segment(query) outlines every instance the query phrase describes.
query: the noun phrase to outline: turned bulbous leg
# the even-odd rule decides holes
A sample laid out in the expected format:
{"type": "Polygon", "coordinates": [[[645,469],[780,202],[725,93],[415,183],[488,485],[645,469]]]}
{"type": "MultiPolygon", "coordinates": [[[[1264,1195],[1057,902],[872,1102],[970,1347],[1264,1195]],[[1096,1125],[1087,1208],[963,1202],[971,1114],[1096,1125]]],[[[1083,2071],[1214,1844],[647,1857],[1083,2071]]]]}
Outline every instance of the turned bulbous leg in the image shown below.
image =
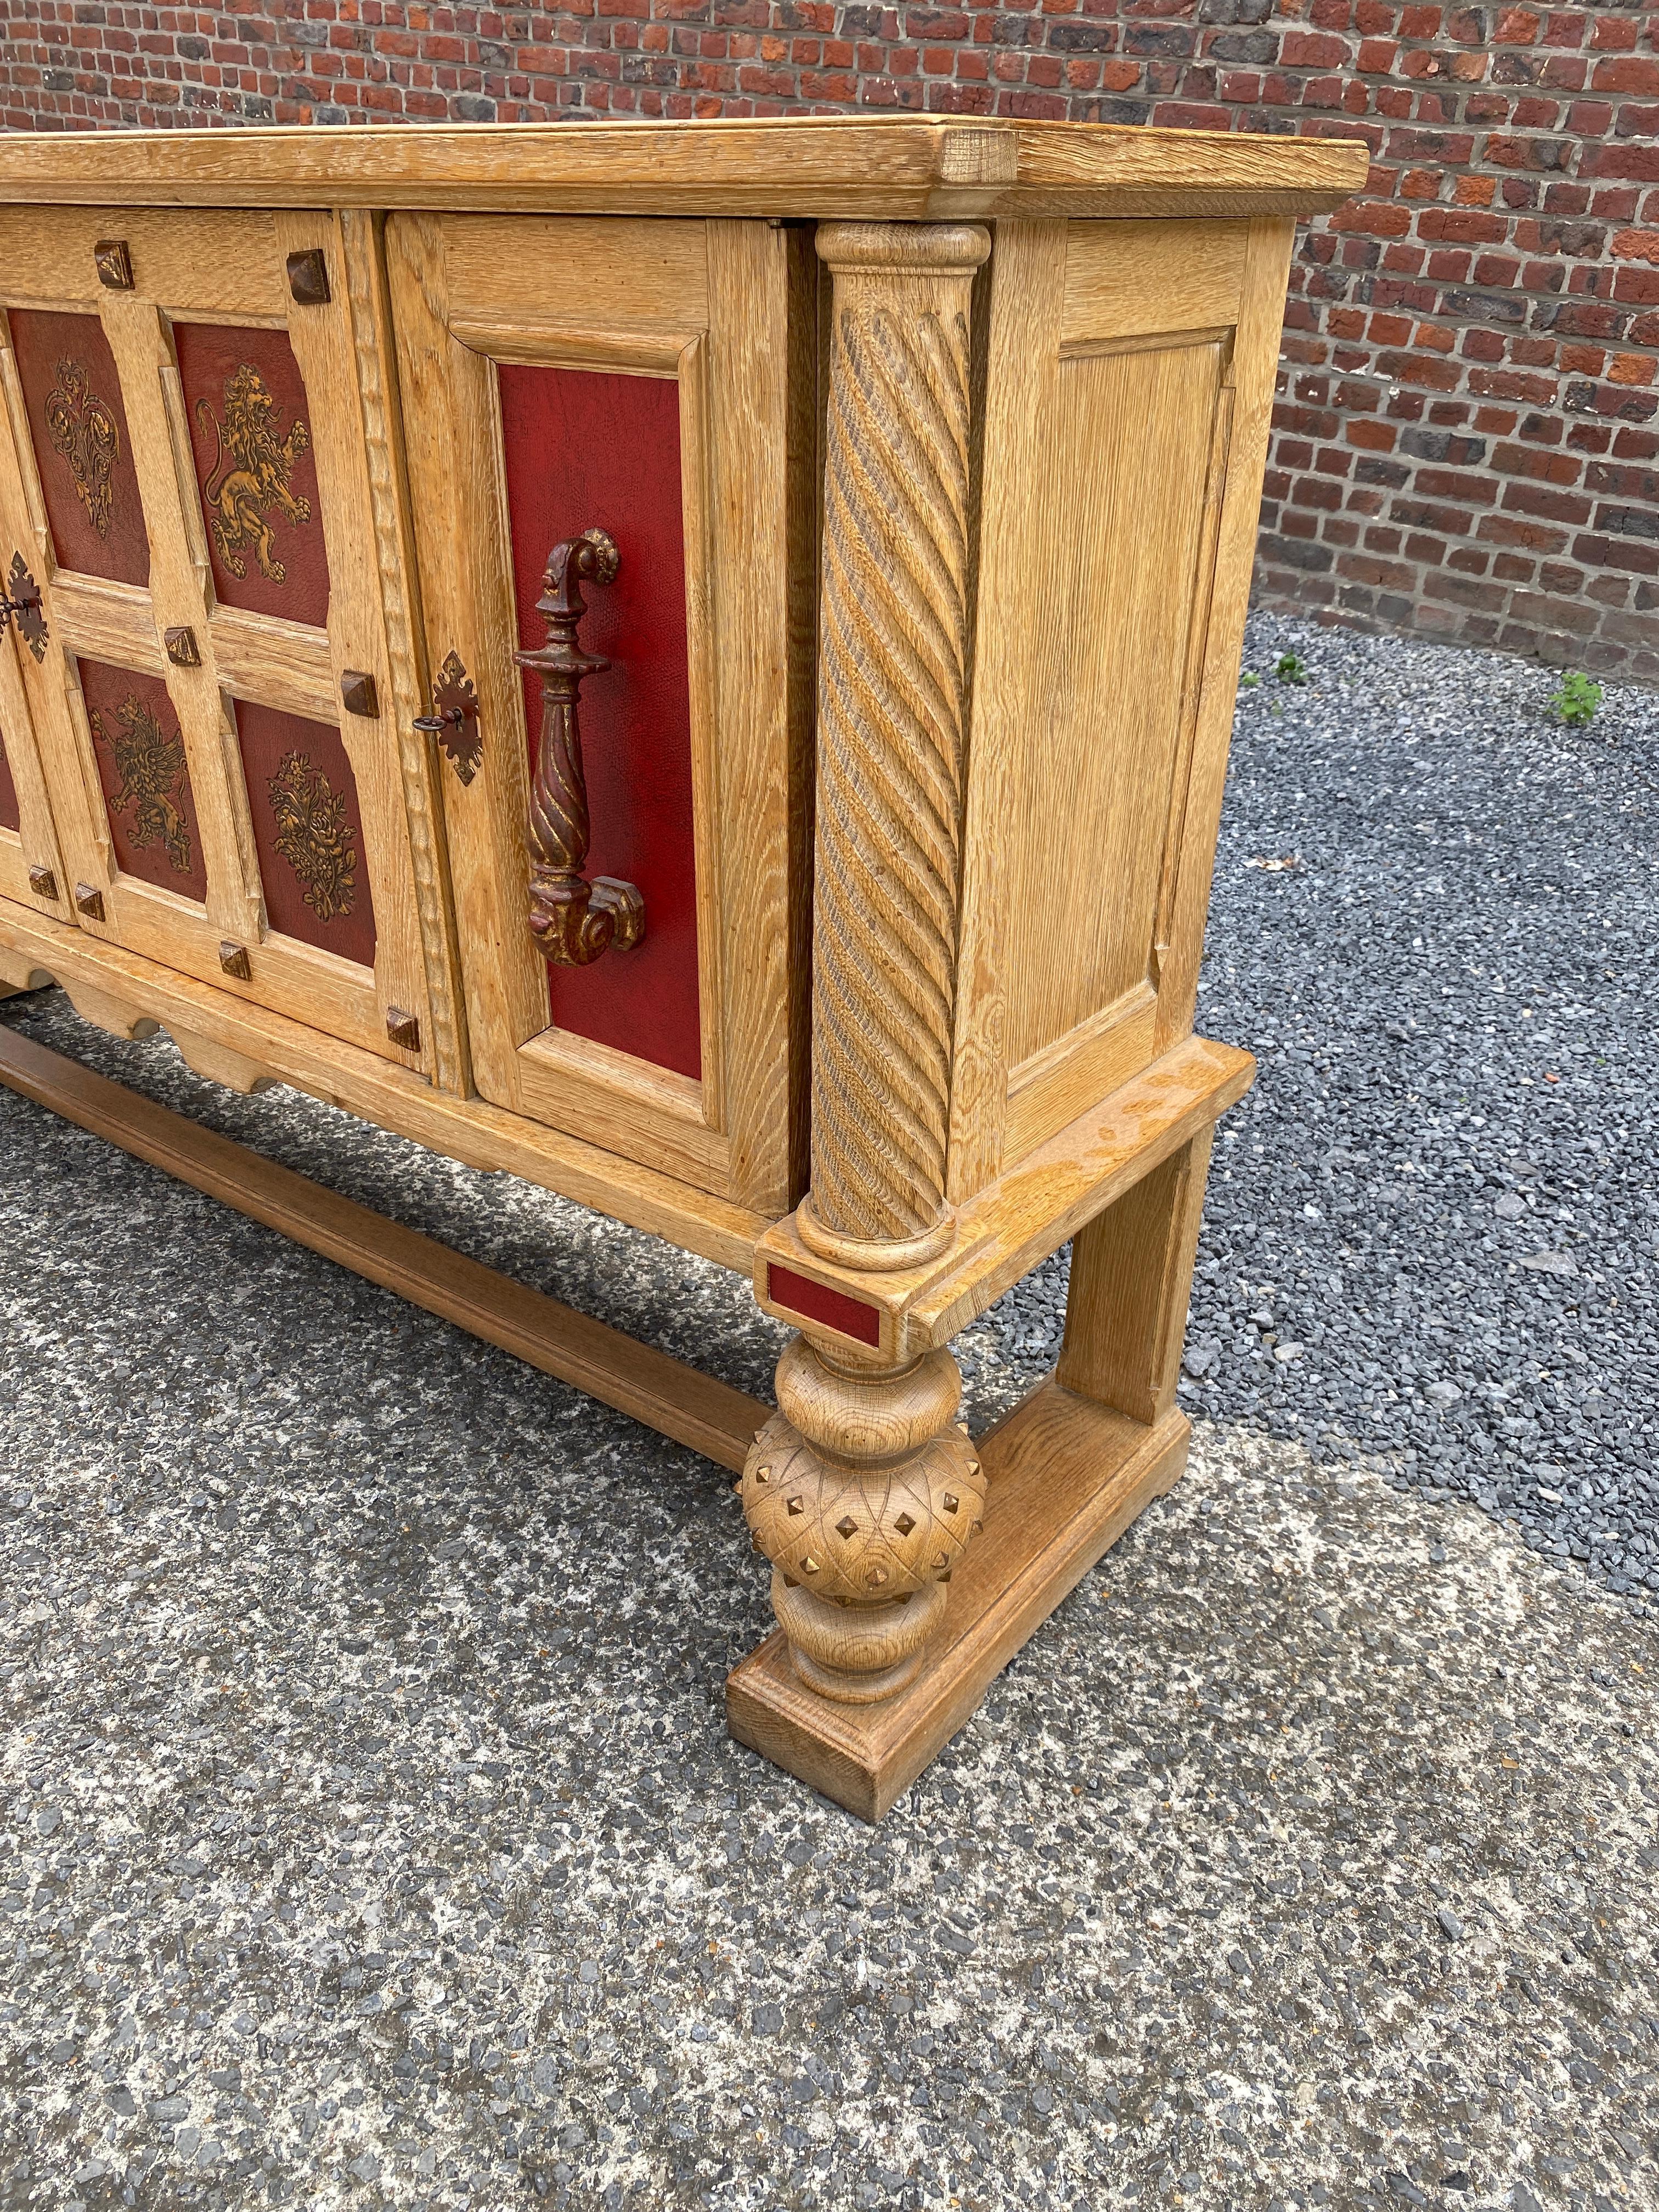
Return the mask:
{"type": "Polygon", "coordinates": [[[874,1702],[902,1688],[918,1671],[946,1602],[944,1586],[982,1518],[985,1484],[977,1452],[959,1420],[960,1374],[950,1352],[937,1349],[899,1371],[840,1364],[798,1336],[787,1349],[776,1370],[779,1411],[760,1432],[746,1462],[741,1485],[744,1510],[757,1547],[773,1562],[772,1602],[799,1678],[826,1696],[852,1703],[874,1702]]]}

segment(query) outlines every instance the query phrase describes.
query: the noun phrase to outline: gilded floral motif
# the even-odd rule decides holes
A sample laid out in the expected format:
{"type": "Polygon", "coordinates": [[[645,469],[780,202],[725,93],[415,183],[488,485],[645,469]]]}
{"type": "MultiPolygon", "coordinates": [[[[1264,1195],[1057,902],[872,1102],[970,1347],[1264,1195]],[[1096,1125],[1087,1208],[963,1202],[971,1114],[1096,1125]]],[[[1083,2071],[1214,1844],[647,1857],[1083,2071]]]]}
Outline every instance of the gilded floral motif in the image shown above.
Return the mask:
{"type": "Polygon", "coordinates": [[[307,754],[296,750],[286,754],[267,787],[276,828],[276,849],[288,860],[302,888],[305,902],[322,923],[350,915],[356,905],[357,866],[356,832],[347,818],[345,794],[334,792],[322,769],[313,767],[307,754]]]}
{"type": "Polygon", "coordinates": [[[46,422],[52,447],[67,465],[78,496],[99,538],[107,538],[111,518],[113,467],[119,453],[119,430],[113,410],[92,388],[85,365],[71,358],[56,363],[56,381],[46,401],[46,422]]]}
{"type": "Polygon", "coordinates": [[[121,789],[109,799],[110,810],[117,816],[132,809],[131,839],[139,850],[162,845],[175,872],[189,875],[192,864],[191,837],[185,813],[186,770],[182,732],[165,731],[155,715],[137,695],[130,692],[108,722],[98,711],[89,716],[94,738],[109,749],[122,780],[121,789]]]}
{"type": "Polygon", "coordinates": [[[204,429],[211,427],[216,437],[216,461],[202,492],[218,552],[232,574],[240,580],[246,574],[242,553],[252,550],[262,576],[279,585],[286,580],[286,564],[275,557],[270,509],[297,526],[311,520],[310,502],[290,490],[291,472],[310,442],[307,424],[296,419],[280,440],[271,424],[276,404],[255,366],[243,362],[226,386],[222,423],[206,398],[196,401],[196,418],[204,429]]]}

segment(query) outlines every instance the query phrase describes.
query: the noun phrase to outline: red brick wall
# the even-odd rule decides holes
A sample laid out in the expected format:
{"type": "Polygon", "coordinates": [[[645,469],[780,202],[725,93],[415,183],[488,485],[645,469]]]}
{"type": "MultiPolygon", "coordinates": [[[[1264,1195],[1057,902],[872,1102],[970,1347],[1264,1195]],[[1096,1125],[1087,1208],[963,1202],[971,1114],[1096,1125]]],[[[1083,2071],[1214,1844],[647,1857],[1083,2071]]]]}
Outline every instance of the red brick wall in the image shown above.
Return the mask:
{"type": "Polygon", "coordinates": [[[1366,196],[1304,234],[1295,270],[1258,574],[1260,599],[1377,628],[1413,629],[1659,682],[1659,11],[1640,6],[1404,6],[1385,0],[1051,0],[996,7],[836,5],[829,0],[576,0],[556,14],[395,0],[233,0],[222,9],[107,0],[0,0],[0,117],[10,128],[368,121],[905,109],[1363,136],[1375,159],[1366,196]]]}

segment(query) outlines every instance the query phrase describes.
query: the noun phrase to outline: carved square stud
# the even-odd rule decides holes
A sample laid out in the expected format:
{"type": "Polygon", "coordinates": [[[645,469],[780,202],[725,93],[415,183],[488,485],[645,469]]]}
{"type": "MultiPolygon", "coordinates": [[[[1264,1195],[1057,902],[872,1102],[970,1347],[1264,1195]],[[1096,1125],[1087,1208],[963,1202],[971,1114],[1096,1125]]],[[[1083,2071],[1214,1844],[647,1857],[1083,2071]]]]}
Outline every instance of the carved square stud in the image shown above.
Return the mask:
{"type": "Polygon", "coordinates": [[[102,922],[106,918],[105,904],[101,890],[84,883],[76,883],[74,896],[75,908],[85,917],[102,922]]]}
{"type": "Polygon", "coordinates": [[[28,883],[31,892],[40,899],[56,902],[60,895],[53,870],[41,866],[32,866],[28,871],[28,883]]]}
{"type": "Polygon", "coordinates": [[[219,959],[222,971],[244,982],[252,981],[251,960],[246,947],[232,940],[223,940],[219,946],[219,959]]]}
{"type": "Polygon", "coordinates": [[[325,253],[319,247],[291,252],[286,259],[286,273],[291,296],[301,306],[318,306],[329,303],[331,295],[325,253]]]}
{"type": "Polygon", "coordinates": [[[368,718],[378,717],[380,711],[375,678],[372,673],[351,670],[342,672],[341,682],[342,700],[346,711],[355,715],[368,718]]]}
{"type": "Polygon", "coordinates": [[[858,1524],[851,1516],[845,1516],[836,1525],[837,1533],[845,1540],[849,1540],[858,1533],[858,1524]]]}
{"type": "Polygon", "coordinates": [[[401,1049],[417,1054],[421,1048],[421,1030],[417,1018],[404,1010],[392,1006],[386,1011],[386,1031],[389,1040],[401,1049]]]}
{"type": "Polygon", "coordinates": [[[134,280],[128,244],[123,240],[104,240],[95,242],[94,248],[94,264],[100,284],[112,290],[131,290],[134,289],[134,280]]]}
{"type": "Polygon", "coordinates": [[[182,668],[198,667],[201,665],[199,651],[194,630],[187,626],[168,627],[164,632],[164,645],[167,658],[173,665],[182,668]]]}

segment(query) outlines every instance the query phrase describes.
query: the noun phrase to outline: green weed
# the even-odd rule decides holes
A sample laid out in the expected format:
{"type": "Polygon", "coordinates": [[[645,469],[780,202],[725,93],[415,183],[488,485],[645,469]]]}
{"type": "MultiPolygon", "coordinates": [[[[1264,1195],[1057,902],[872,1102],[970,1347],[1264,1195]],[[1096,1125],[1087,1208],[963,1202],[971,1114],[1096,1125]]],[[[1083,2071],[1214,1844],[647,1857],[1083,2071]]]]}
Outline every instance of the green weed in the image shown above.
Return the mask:
{"type": "Polygon", "coordinates": [[[1594,719],[1603,702],[1603,687],[1580,671],[1565,672],[1559,689],[1547,704],[1561,723],[1575,726],[1586,725],[1594,719]]]}

